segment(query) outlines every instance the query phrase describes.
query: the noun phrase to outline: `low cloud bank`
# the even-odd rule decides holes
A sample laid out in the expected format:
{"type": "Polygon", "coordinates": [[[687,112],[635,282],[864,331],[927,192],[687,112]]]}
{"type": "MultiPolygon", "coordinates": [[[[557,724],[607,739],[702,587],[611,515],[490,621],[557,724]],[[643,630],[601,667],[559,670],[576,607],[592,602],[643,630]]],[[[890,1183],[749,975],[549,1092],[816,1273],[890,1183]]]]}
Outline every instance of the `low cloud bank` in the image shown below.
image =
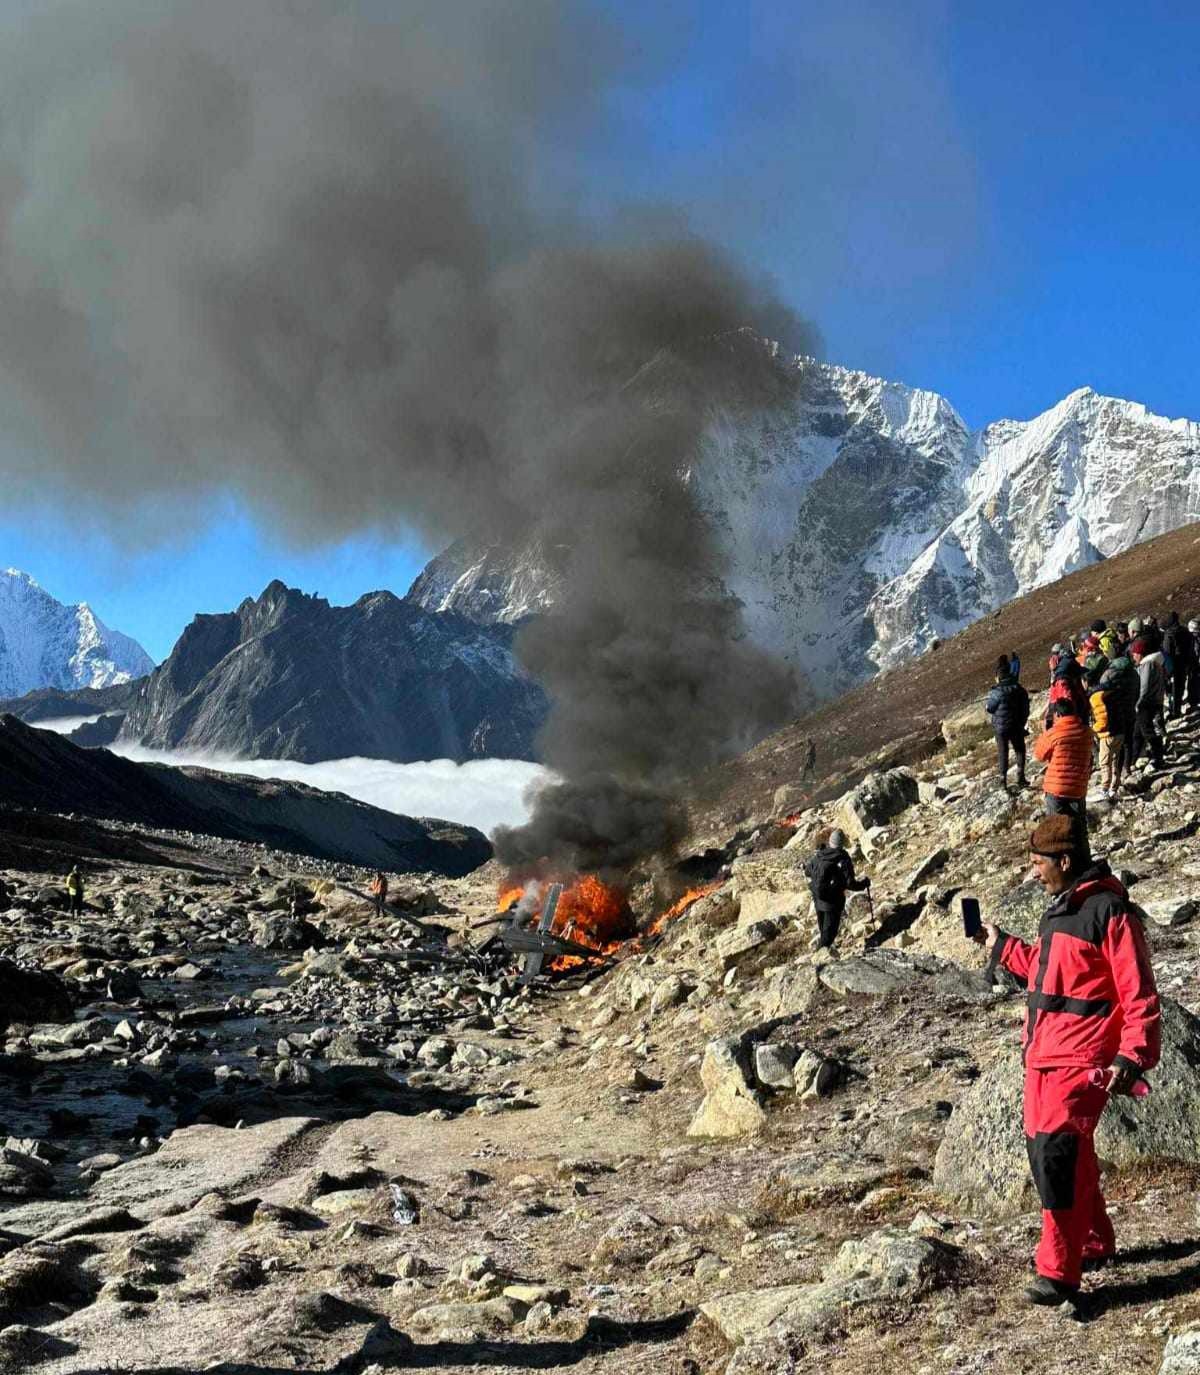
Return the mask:
{"type": "Polygon", "coordinates": [[[341,792],[374,806],[405,815],[434,817],[469,824],[489,833],[497,824],[522,825],[530,812],[525,797],[532,785],[553,777],[544,767],[524,761],[489,759],[458,764],[446,759],[404,764],[369,758],[355,757],[309,764],[288,760],[240,759],[212,754],[147,749],[137,744],[117,743],[112,751],[133,761],[208,768],[228,773],[299,782],[322,790],[341,792]]]}
{"type": "Polygon", "coordinates": [[[95,724],[102,718],[99,714],[88,716],[73,716],[31,721],[27,724],[36,728],[66,735],[85,725],[95,724]]]}

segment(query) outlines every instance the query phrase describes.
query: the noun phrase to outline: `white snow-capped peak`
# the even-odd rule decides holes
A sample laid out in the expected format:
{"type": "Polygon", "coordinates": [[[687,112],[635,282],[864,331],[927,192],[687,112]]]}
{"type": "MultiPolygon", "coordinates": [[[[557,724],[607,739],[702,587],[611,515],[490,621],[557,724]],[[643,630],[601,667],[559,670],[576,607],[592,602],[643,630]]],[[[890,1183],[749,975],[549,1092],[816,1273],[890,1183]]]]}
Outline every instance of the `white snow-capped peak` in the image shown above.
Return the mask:
{"type": "Polygon", "coordinates": [[[67,689],[111,686],[139,677],[153,670],[153,662],[136,640],[107,627],[86,602],[66,606],[47,593],[29,573],[10,567],[0,572],[0,697],[13,698],[43,687],[67,689]]]}

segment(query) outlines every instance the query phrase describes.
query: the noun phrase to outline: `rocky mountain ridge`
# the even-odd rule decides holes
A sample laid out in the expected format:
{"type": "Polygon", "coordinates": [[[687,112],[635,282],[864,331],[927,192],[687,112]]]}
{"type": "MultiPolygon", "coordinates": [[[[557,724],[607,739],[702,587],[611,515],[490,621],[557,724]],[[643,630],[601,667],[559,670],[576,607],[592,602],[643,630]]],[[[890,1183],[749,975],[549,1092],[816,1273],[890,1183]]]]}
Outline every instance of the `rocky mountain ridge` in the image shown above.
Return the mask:
{"type": "Polygon", "coordinates": [[[141,683],[123,718],[118,738],[152,748],[204,751],[237,757],[296,759],[305,762],[360,756],[408,762],[424,759],[529,758],[544,712],[544,695],[515,665],[508,626],[481,627],[452,614],[428,613],[385,592],[369,593],[347,608],[275,583],[228,614],[196,616],[162,666],[141,683]]]}
{"type": "Polygon", "coordinates": [[[153,660],[135,640],[105,626],[86,602],[66,606],[47,593],[29,574],[11,568],[0,571],[0,697],[14,698],[38,689],[62,689],[103,688],[125,683],[153,671],[153,660]]]}
{"type": "MultiPolygon", "coordinates": [[[[1000,421],[973,433],[947,400],[938,394],[800,357],[789,364],[793,383],[769,409],[745,417],[715,412],[710,419],[705,449],[688,477],[721,535],[728,561],[726,589],[741,600],[751,636],[799,666],[822,696],[834,695],[925,650],[978,617],[1039,586],[1200,517],[1200,424],[1156,416],[1143,406],[1081,389],[1030,422],[1000,421]]],[[[483,624],[512,622],[553,602],[556,577],[542,549],[498,542],[490,547],[457,546],[435,559],[407,595],[415,604],[458,612],[483,624]]]]}

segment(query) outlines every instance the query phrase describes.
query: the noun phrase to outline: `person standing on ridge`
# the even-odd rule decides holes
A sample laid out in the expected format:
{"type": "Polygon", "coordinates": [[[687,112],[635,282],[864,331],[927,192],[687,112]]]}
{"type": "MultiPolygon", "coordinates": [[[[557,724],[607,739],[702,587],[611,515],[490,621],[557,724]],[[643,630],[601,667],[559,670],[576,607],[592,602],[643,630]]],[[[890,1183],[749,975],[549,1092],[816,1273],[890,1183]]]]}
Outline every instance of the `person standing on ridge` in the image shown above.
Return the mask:
{"type": "Polygon", "coordinates": [[[1011,651],[1008,656],[1008,671],[1012,678],[1019,682],[1021,667],[1021,661],[1017,651],[1011,651]]]}
{"type": "Polygon", "coordinates": [[[870,878],[856,879],[852,862],[845,848],[845,834],[839,829],[834,829],[804,866],[816,912],[819,932],[818,949],[832,949],[837,938],[844,909],[847,890],[861,891],[870,889],[870,878]]]}
{"type": "Polygon", "coordinates": [[[69,900],[69,908],[71,916],[78,916],[82,915],[84,904],[84,879],[78,865],[75,865],[68,874],[65,885],[69,900]]]}
{"type": "Polygon", "coordinates": [[[1163,647],[1165,659],[1169,661],[1168,689],[1169,693],[1169,716],[1174,719],[1182,715],[1185,692],[1189,677],[1193,670],[1194,641],[1186,626],[1181,624],[1178,612],[1172,610],[1167,619],[1163,634],[1163,647]]]}
{"type": "Polygon", "coordinates": [[[1187,629],[1192,642],[1191,644],[1187,682],[1187,709],[1189,713],[1195,710],[1200,700],[1200,620],[1189,619],[1187,629]]]}
{"type": "Polygon", "coordinates": [[[1164,750],[1162,737],[1159,732],[1159,719],[1165,692],[1165,672],[1161,653],[1151,651],[1145,640],[1138,638],[1131,647],[1131,657],[1137,669],[1139,680],[1139,695],[1136,705],[1132,748],[1129,760],[1130,767],[1137,762],[1145,749],[1149,750],[1154,767],[1160,769],[1164,767],[1164,750]]]}
{"type": "Polygon", "coordinates": [[[1022,1040],[1025,1074],[1023,1123],[1031,1172],[1042,1207],[1042,1233],[1035,1255],[1037,1278],[1024,1291],[1028,1303],[1057,1306],[1078,1296],[1084,1262],[1103,1264],[1116,1254],[1115,1237],[1101,1189],[1093,1136],[1110,1095],[1130,1095],[1160,1058],[1161,1009],[1140,915],[1106,863],[1092,861],[1085,830],[1074,817],[1044,817],[1029,838],[1035,875],[1052,899],[1032,945],[987,923],[977,939],[987,947],[990,964],[999,964],[1028,985],[1028,1011],[1022,1040]]]}
{"type": "Polygon", "coordinates": [[[381,871],[377,871],[373,879],[369,890],[374,900],[376,917],[380,917],[384,914],[388,893],[388,881],[386,875],[381,871]]]}
{"type": "Polygon", "coordinates": [[[1093,760],[1093,734],[1087,723],[1080,718],[1072,701],[1064,699],[1051,704],[1052,726],[1035,741],[1034,756],[1048,766],[1043,779],[1046,813],[1051,814],[1068,814],[1086,821],[1086,799],[1093,760]]]}
{"type": "Polygon", "coordinates": [[[802,768],[801,777],[802,782],[812,781],[815,777],[816,763],[816,750],[815,739],[810,737],[807,742],[802,768]]]}
{"type": "Polygon", "coordinates": [[[1099,745],[1098,759],[1101,776],[1101,786],[1104,797],[1110,802],[1115,800],[1121,779],[1123,734],[1119,727],[1121,723],[1119,693],[1115,689],[1108,693],[1098,682],[1091,696],[1092,728],[1099,745]],[[1115,705],[1110,709],[1110,699],[1115,705]]]}
{"type": "MultiPolygon", "coordinates": [[[[1114,800],[1119,790],[1122,776],[1129,764],[1140,686],[1138,673],[1127,653],[1121,652],[1111,662],[1100,679],[1099,692],[1102,696],[1109,741],[1108,751],[1101,737],[1100,762],[1103,775],[1103,787],[1110,801],[1114,800]]],[[[1096,720],[1095,699],[1093,695],[1093,719],[1096,720]]]]}
{"type": "Polygon", "coordinates": [[[1029,694],[1020,684],[1012,670],[1013,656],[1000,656],[997,662],[996,682],[990,691],[984,709],[991,718],[996,741],[999,775],[1003,787],[1008,790],[1007,778],[1010,745],[1014,753],[1017,770],[1017,788],[1027,787],[1025,738],[1030,704],[1029,694]]]}

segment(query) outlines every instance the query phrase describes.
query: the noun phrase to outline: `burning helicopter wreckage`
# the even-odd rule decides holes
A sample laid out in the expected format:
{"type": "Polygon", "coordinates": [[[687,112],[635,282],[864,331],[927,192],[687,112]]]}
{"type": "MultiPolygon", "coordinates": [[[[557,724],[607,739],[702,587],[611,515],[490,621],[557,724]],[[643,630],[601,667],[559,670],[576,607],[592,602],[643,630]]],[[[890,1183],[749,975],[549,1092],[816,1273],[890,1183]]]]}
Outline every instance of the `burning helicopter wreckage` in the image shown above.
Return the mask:
{"type": "Polygon", "coordinates": [[[522,957],[521,984],[529,984],[544,972],[562,974],[583,969],[601,970],[620,958],[641,952],[694,903],[720,885],[715,883],[689,889],[644,930],[638,931],[626,893],[592,874],[571,882],[531,880],[525,884],[505,887],[500,896],[500,911],[505,920],[497,939],[509,953],[522,957]]]}

